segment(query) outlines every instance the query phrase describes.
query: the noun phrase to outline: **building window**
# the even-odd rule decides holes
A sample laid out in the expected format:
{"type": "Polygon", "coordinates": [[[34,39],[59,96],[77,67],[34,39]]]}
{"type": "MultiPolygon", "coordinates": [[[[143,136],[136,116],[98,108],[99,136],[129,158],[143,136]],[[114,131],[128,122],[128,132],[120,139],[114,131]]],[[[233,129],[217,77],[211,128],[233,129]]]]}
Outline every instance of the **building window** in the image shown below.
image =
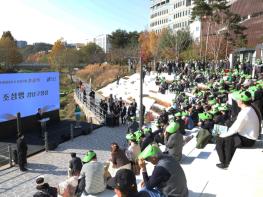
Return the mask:
{"type": "Polygon", "coordinates": [[[186,6],[191,6],[191,0],[186,0],[186,6]]]}

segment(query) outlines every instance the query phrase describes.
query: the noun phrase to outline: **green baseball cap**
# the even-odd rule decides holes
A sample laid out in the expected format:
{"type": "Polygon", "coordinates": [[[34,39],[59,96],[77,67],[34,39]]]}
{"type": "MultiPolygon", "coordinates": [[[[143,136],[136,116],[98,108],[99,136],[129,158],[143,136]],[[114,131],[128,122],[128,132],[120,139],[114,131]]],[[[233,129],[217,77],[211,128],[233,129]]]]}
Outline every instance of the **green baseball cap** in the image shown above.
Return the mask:
{"type": "Polygon", "coordinates": [[[147,127],[143,129],[143,133],[146,134],[151,133],[152,130],[150,130],[152,129],[147,127]]]}
{"type": "Polygon", "coordinates": [[[211,114],[204,112],[206,113],[199,113],[198,115],[199,119],[204,121],[205,120],[209,120],[213,118],[211,114]]]}
{"type": "Polygon", "coordinates": [[[181,113],[182,116],[189,116],[189,113],[184,111],[184,112],[181,113]]]}
{"type": "Polygon", "coordinates": [[[228,109],[228,107],[226,106],[221,106],[217,109],[220,111],[227,111],[228,109]]]}
{"type": "Polygon", "coordinates": [[[151,145],[149,145],[139,154],[138,158],[145,159],[149,158],[150,157],[158,155],[156,154],[162,151],[158,148],[160,147],[155,146],[150,144],[151,145]]]}
{"type": "Polygon", "coordinates": [[[138,131],[134,132],[135,137],[137,142],[139,142],[143,134],[144,133],[140,130],[136,130],[138,131]]]}
{"type": "Polygon", "coordinates": [[[89,151],[88,151],[82,160],[83,163],[87,163],[91,161],[96,155],[97,154],[93,151],[91,150],[89,151]]]}
{"type": "Polygon", "coordinates": [[[129,140],[136,140],[136,136],[132,133],[130,133],[126,135],[126,139],[129,140]]]}
{"type": "Polygon", "coordinates": [[[233,96],[234,100],[239,100],[247,102],[245,101],[251,101],[252,100],[252,96],[250,92],[246,91],[242,91],[244,92],[234,92],[232,96],[233,96]]]}
{"type": "Polygon", "coordinates": [[[172,122],[167,126],[166,131],[171,134],[175,133],[179,128],[180,127],[179,123],[175,122],[172,122]]]}
{"type": "Polygon", "coordinates": [[[253,86],[249,87],[248,91],[251,93],[252,97],[256,96],[255,95],[255,93],[259,88],[256,86],[253,86]]]}
{"type": "Polygon", "coordinates": [[[216,104],[216,99],[211,99],[213,100],[209,100],[208,103],[209,105],[213,105],[216,104]]]}
{"type": "Polygon", "coordinates": [[[222,93],[226,93],[226,90],[225,89],[221,89],[217,92],[222,93]]]}
{"type": "Polygon", "coordinates": [[[181,112],[177,112],[175,115],[175,117],[181,117],[182,116],[181,112]]]}

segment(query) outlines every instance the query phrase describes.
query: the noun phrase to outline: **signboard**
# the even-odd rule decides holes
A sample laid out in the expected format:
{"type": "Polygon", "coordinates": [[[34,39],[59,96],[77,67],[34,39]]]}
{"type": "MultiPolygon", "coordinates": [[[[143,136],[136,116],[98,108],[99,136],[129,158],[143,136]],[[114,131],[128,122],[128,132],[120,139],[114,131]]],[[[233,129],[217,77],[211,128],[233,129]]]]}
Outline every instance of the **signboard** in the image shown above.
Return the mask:
{"type": "Polygon", "coordinates": [[[0,122],[11,120],[16,118],[16,114],[19,112],[21,113],[21,117],[25,117],[33,115],[37,113],[38,108],[41,108],[44,112],[56,110],[60,109],[59,78],[59,72],[48,72],[46,73],[26,73],[4,74],[0,74],[0,122]]]}

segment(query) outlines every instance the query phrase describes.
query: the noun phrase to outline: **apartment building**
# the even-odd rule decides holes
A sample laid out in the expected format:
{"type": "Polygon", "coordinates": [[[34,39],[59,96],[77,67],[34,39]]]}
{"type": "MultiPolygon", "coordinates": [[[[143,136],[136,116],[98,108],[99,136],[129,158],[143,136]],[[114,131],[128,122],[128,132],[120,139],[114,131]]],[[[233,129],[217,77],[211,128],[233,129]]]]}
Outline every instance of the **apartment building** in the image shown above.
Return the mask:
{"type": "Polygon", "coordinates": [[[154,32],[159,33],[163,30],[161,29],[169,28],[175,32],[179,30],[185,29],[189,29],[193,36],[194,40],[198,40],[200,36],[200,27],[201,25],[199,21],[195,21],[194,23],[190,23],[191,19],[192,8],[194,7],[193,2],[193,0],[151,0],[150,13],[150,26],[149,30],[152,31],[156,31],[154,32]]]}
{"type": "Polygon", "coordinates": [[[93,41],[95,43],[103,49],[105,53],[108,53],[111,47],[109,40],[109,35],[105,34],[101,34],[103,35],[100,35],[94,38],[93,41]]]}
{"type": "Polygon", "coordinates": [[[171,0],[151,0],[150,11],[150,31],[156,31],[154,32],[159,33],[163,30],[162,29],[168,28],[171,21],[171,0]]]}

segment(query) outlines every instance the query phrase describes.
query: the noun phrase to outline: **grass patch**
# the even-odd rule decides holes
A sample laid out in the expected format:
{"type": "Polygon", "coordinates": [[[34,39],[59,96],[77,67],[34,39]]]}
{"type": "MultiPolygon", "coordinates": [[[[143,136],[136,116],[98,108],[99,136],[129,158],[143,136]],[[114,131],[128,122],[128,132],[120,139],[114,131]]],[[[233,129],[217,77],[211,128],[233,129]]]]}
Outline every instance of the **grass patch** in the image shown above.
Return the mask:
{"type": "Polygon", "coordinates": [[[78,71],[76,75],[83,80],[87,82],[89,82],[91,78],[92,88],[96,90],[101,88],[107,85],[112,82],[117,80],[117,76],[121,77],[120,78],[125,76],[129,74],[128,72],[128,68],[129,67],[125,66],[106,64],[91,64],[93,65],[89,65],[82,69],[78,71]]]}
{"type": "Polygon", "coordinates": [[[61,75],[60,73],[60,92],[64,94],[61,94],[60,97],[60,117],[62,120],[65,119],[74,119],[75,116],[74,115],[75,105],[74,96],[73,92],[75,87],[75,84],[71,82],[71,80],[66,76],[67,75],[62,73],[61,75]]]}

